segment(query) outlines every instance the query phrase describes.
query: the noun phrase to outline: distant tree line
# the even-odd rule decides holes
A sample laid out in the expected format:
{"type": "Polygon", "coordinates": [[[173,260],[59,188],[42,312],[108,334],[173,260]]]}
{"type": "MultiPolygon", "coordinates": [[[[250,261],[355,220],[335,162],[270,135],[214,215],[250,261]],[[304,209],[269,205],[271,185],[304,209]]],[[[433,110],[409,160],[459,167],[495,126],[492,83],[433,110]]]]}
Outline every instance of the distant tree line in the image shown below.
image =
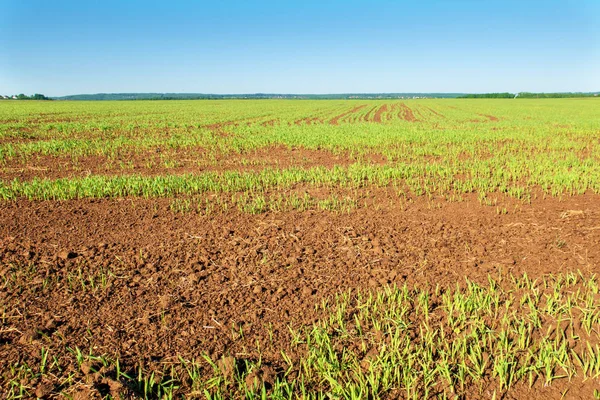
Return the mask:
{"type": "Polygon", "coordinates": [[[206,100],[249,99],[358,99],[397,99],[420,98],[454,98],[463,94],[461,93],[355,93],[333,94],[287,94],[265,93],[243,94],[214,94],[192,93],[99,93],[97,94],[86,94],[74,95],[52,98],[55,100],[83,100],[87,101],[108,100],[197,100],[201,99],[206,100]]]}
{"type": "Polygon", "coordinates": [[[466,94],[462,93],[356,93],[316,95],[312,94],[266,94],[262,93],[248,94],[223,94],[179,93],[109,93],[75,95],[50,98],[42,94],[37,93],[30,96],[23,94],[8,96],[0,95],[0,99],[9,100],[110,100],[165,100],[230,99],[396,99],[439,98],[494,98],[498,99],[505,98],[560,98],[593,97],[599,96],[599,92],[586,92],[540,93],[522,92],[518,93],[501,92],[497,93],[466,94]]]}
{"type": "Polygon", "coordinates": [[[513,98],[517,95],[511,93],[505,92],[501,92],[503,93],[495,93],[473,94],[468,94],[461,96],[457,97],[460,98],[513,98]]]}
{"type": "Polygon", "coordinates": [[[588,97],[596,97],[599,95],[598,92],[588,92],[584,93],[580,92],[572,92],[550,93],[535,93],[527,92],[513,93],[504,92],[500,93],[494,93],[472,94],[466,94],[457,98],[530,98],[565,98],[588,97]]]}
{"type": "Polygon", "coordinates": [[[593,93],[591,92],[586,93],[576,92],[552,93],[537,93],[521,92],[518,97],[523,98],[563,98],[586,97],[598,97],[598,92],[593,93]]]}
{"type": "Polygon", "coordinates": [[[0,96],[0,99],[19,100],[51,100],[51,99],[42,94],[37,93],[30,96],[28,96],[24,94],[21,94],[9,96],[0,96]]]}

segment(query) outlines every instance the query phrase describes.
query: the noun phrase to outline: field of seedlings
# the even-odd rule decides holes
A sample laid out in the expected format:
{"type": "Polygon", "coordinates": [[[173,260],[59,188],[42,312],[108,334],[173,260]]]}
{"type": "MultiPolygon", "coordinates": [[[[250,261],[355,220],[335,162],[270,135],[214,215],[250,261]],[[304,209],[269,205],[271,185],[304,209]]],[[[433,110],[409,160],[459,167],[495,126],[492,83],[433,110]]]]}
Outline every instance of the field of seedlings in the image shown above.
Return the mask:
{"type": "Polygon", "coordinates": [[[600,99],[257,100],[135,101],[128,102],[0,101],[0,397],[11,399],[132,399],[451,399],[600,398],[600,99]]]}

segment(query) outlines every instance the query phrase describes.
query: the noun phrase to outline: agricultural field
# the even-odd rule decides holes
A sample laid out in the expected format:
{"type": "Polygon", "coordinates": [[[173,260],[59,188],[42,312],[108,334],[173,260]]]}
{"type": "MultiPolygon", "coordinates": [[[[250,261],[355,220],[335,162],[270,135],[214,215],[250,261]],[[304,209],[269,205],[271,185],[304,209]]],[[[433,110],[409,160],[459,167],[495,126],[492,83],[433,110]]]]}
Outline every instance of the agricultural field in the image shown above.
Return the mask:
{"type": "Polygon", "coordinates": [[[265,100],[86,102],[0,101],[0,398],[289,399],[425,399],[600,398],[600,99],[265,100]]]}

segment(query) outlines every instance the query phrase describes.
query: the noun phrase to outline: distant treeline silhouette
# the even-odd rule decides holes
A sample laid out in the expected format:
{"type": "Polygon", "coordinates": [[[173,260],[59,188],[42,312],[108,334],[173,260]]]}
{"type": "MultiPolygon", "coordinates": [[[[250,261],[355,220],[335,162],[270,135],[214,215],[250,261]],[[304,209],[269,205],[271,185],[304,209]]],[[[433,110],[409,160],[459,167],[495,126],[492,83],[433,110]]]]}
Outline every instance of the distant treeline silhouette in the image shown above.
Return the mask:
{"type": "Polygon", "coordinates": [[[537,93],[527,92],[513,93],[503,92],[501,93],[493,93],[471,94],[467,94],[457,97],[460,98],[530,98],[565,98],[588,97],[597,97],[599,92],[568,92],[546,93],[537,93]]]}
{"type": "Polygon", "coordinates": [[[281,94],[265,93],[243,94],[214,94],[192,93],[99,93],[97,94],[82,94],[57,97],[52,98],[56,100],[84,100],[88,101],[103,100],[201,100],[252,99],[311,99],[315,100],[320,99],[392,99],[427,98],[455,98],[465,93],[355,93],[333,94],[281,94]]]}
{"type": "Polygon", "coordinates": [[[31,96],[28,96],[24,94],[13,95],[9,96],[5,95],[0,95],[0,99],[17,100],[51,100],[51,99],[42,94],[40,94],[36,93],[31,96]]]}

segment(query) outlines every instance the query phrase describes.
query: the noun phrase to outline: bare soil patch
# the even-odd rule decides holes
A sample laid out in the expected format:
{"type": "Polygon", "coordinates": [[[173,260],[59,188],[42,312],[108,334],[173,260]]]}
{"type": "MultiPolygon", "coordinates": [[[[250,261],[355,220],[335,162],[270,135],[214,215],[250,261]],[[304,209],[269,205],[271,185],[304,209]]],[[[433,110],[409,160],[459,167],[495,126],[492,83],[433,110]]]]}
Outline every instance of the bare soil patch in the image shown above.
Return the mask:
{"type": "MultiPolygon", "coordinates": [[[[55,202],[0,202],[0,263],[6,284],[0,288],[0,301],[5,310],[0,331],[0,368],[5,371],[15,362],[39,364],[42,347],[59,357],[67,357],[65,347],[93,348],[95,353],[118,355],[125,367],[142,364],[157,369],[181,356],[189,359],[207,351],[215,360],[225,354],[256,359],[256,341],[261,344],[263,360],[269,365],[282,365],[280,349],[290,341],[288,326],[296,328],[313,323],[320,315],[313,307],[323,299],[349,289],[379,288],[391,284],[454,286],[468,278],[485,283],[488,275],[528,273],[532,278],[545,274],[580,270],[587,274],[599,272],[600,250],[600,204],[598,195],[533,200],[531,206],[507,200],[507,214],[499,214],[496,208],[479,205],[474,196],[459,204],[415,198],[401,201],[390,190],[371,190],[366,194],[381,208],[360,208],[348,214],[313,211],[249,215],[233,210],[209,215],[172,213],[167,200],[134,199],[55,202]],[[232,335],[232,329],[243,331],[243,337],[232,335]]],[[[559,398],[566,386],[559,381],[543,391],[552,398],[559,398]]]]}
{"type": "Polygon", "coordinates": [[[429,107],[424,107],[428,110],[435,115],[445,119],[446,117],[442,114],[429,107]]]}
{"type": "Polygon", "coordinates": [[[481,116],[486,117],[489,121],[496,122],[494,121],[499,121],[499,118],[495,116],[487,114],[478,114],[481,116]]]}
{"type": "Polygon", "coordinates": [[[295,125],[300,125],[305,124],[309,125],[323,123],[323,121],[321,118],[317,117],[307,117],[302,119],[301,119],[294,122],[295,125]]]}
{"type": "Polygon", "coordinates": [[[371,116],[378,108],[377,106],[373,106],[363,117],[362,120],[365,122],[369,122],[372,120],[371,117],[371,116]]]}
{"type": "Polygon", "coordinates": [[[340,120],[352,114],[357,112],[367,106],[368,105],[364,104],[356,107],[349,111],[336,116],[332,118],[329,122],[332,125],[338,125],[340,120]]]}
{"type": "Polygon", "coordinates": [[[389,105],[385,104],[378,109],[377,110],[373,118],[374,122],[381,123],[382,121],[382,115],[388,111],[388,106],[389,105]]]}
{"type": "Polygon", "coordinates": [[[397,110],[397,114],[399,119],[402,119],[411,122],[415,122],[417,121],[416,117],[415,117],[412,109],[408,107],[405,103],[401,103],[399,104],[395,104],[393,109],[397,110]]]}

